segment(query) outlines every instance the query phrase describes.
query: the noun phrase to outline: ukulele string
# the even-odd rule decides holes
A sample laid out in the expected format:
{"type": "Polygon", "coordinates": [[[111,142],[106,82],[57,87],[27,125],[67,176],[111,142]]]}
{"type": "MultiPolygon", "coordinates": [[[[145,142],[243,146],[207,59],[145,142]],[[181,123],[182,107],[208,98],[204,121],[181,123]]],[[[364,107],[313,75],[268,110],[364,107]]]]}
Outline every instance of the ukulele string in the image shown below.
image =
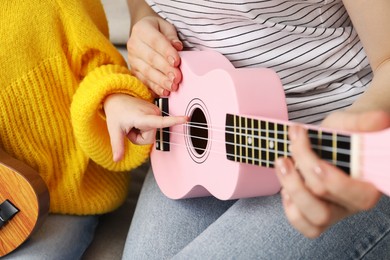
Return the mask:
{"type": "MultiPolygon", "coordinates": [[[[205,123],[195,122],[184,123],[183,125],[193,126],[195,128],[208,130],[224,132],[226,131],[225,126],[221,126],[210,128],[209,129],[208,124],[205,123]]],[[[242,130],[249,131],[257,131],[260,133],[267,133],[280,134],[284,134],[284,131],[280,131],[268,130],[261,129],[259,130],[254,128],[246,127],[239,127],[227,126],[226,128],[239,130],[242,131],[242,130]]],[[[323,137],[322,135],[321,139],[327,141],[332,141],[332,132],[323,132],[323,137]]],[[[338,137],[337,141],[344,142],[349,142],[349,138],[343,135],[338,135],[338,137]]],[[[318,138],[318,136],[311,132],[308,133],[309,138],[318,138]]],[[[174,116],[166,112],[163,112],[163,114],[169,116],[174,116]]],[[[283,124],[276,123],[274,124],[278,124],[281,126],[288,126],[288,124],[283,125],[283,124]]]]}
{"type": "MultiPolygon", "coordinates": [[[[248,162],[248,164],[251,160],[253,163],[258,162],[259,166],[261,164],[267,164],[267,162],[270,166],[274,166],[274,161],[272,161],[260,158],[246,156],[244,155],[240,155],[229,153],[224,150],[223,151],[219,151],[215,149],[211,149],[209,153],[225,156],[230,156],[238,159],[237,160],[237,161],[244,162],[248,162]]],[[[330,159],[326,158],[322,159],[336,166],[350,168],[350,164],[349,162],[339,161],[334,162],[334,161],[330,159]]],[[[186,150],[187,150],[189,146],[184,144],[172,142],[162,141],[158,141],[164,143],[185,149],[186,150]]],[[[282,151],[275,151],[274,153],[276,158],[277,157],[290,157],[292,153],[288,152],[286,153],[282,151]]],[[[199,151],[204,152],[208,150],[205,148],[196,147],[196,150],[199,151]]],[[[265,152],[269,151],[266,149],[257,149],[265,152]]]]}
{"type": "MultiPolygon", "coordinates": [[[[228,133],[243,134],[247,134],[248,136],[251,134],[243,133],[244,131],[246,132],[250,131],[255,132],[259,132],[259,134],[267,133],[269,134],[284,135],[285,132],[283,131],[266,130],[262,129],[259,130],[254,128],[246,127],[237,127],[227,126],[225,129],[225,126],[216,126],[218,127],[213,126],[213,128],[208,127],[208,124],[204,123],[194,122],[189,122],[182,125],[186,125],[191,127],[194,128],[205,130],[211,130],[214,132],[226,132],[226,128],[235,130],[237,131],[228,131],[228,133]],[[238,133],[238,129],[240,132],[242,133],[238,133]]],[[[323,132],[321,138],[321,140],[326,141],[333,141],[332,132],[323,132]]],[[[349,138],[343,135],[337,135],[337,141],[340,142],[345,142],[349,143],[350,142],[349,138]]],[[[308,137],[314,139],[318,139],[319,135],[317,135],[312,132],[308,132],[308,137]]],[[[171,116],[173,116],[166,112],[163,112],[164,115],[171,116]]],[[[266,137],[261,135],[260,135],[260,137],[266,137]]],[[[280,124],[278,124],[282,126],[284,125],[280,124]]],[[[282,143],[284,140],[283,138],[282,143]]],[[[287,123],[286,126],[288,126],[287,123]]]]}
{"type": "MultiPolygon", "coordinates": [[[[222,144],[226,144],[235,145],[239,149],[244,149],[248,152],[252,152],[252,157],[240,155],[228,154],[225,150],[221,151],[211,150],[210,152],[217,154],[231,156],[239,159],[242,161],[251,161],[255,162],[273,164],[273,161],[262,160],[254,157],[255,152],[273,153],[277,157],[281,156],[283,157],[292,155],[287,151],[281,151],[274,149],[271,150],[267,148],[257,147],[251,145],[250,147],[244,144],[235,144],[231,142],[227,142],[215,139],[211,139],[203,137],[197,136],[196,137],[182,133],[170,131],[163,130],[164,133],[168,133],[174,135],[179,135],[185,137],[189,137],[193,139],[204,140],[208,141],[212,140],[214,142],[222,144]],[[251,148],[253,150],[247,150],[251,148]]],[[[350,168],[350,163],[339,160],[340,161],[335,161],[331,159],[327,158],[321,158],[336,166],[350,168]]],[[[161,142],[174,145],[181,147],[188,148],[189,146],[171,142],[163,141],[161,142]]],[[[277,140],[276,145],[279,145],[280,143],[288,145],[290,144],[290,140],[283,140],[282,142],[277,140]]],[[[331,152],[334,151],[330,148],[323,147],[319,147],[323,149],[317,149],[323,151],[331,152]]],[[[342,150],[345,154],[349,154],[349,151],[342,149],[337,149],[340,151],[338,152],[340,155],[342,150]]],[[[201,123],[191,123],[193,124],[186,123],[185,125],[206,125],[201,123]]],[[[196,151],[206,151],[205,148],[196,147],[196,151]]],[[[265,137],[260,139],[262,140],[275,141],[265,137]]],[[[201,127],[197,127],[195,128],[208,129],[208,128],[203,126],[201,127]]],[[[319,146],[312,146],[313,149],[319,146]]],[[[220,129],[216,131],[225,131],[220,129]]]]}
{"type": "MultiPolygon", "coordinates": [[[[230,142],[226,142],[223,140],[212,139],[204,137],[198,136],[193,136],[189,134],[182,133],[163,130],[163,133],[167,133],[176,135],[180,135],[186,137],[195,138],[199,140],[211,141],[231,145],[242,148],[250,148],[261,151],[267,151],[266,148],[261,148],[253,147],[254,140],[263,141],[268,142],[269,145],[274,146],[283,145],[290,146],[290,140],[269,137],[260,135],[261,136],[256,136],[245,133],[241,131],[239,132],[233,131],[227,131],[221,128],[211,128],[207,127],[207,124],[199,123],[186,123],[182,125],[188,126],[192,128],[206,130],[211,130],[214,132],[221,132],[230,134],[234,134],[239,139],[244,137],[247,144],[238,144],[230,142]]],[[[315,144],[311,143],[311,147],[317,151],[322,152],[336,152],[340,155],[350,155],[350,150],[343,148],[336,147],[336,150],[331,147],[315,144]]],[[[260,130],[259,133],[265,133],[277,135],[282,135],[285,133],[282,131],[273,131],[275,130],[268,131],[264,130],[260,130]]],[[[333,139],[327,136],[323,136],[322,141],[332,141],[333,139]]],[[[337,139],[340,142],[345,142],[349,141],[346,137],[337,139]]],[[[309,133],[309,138],[318,138],[318,136],[309,133]]],[[[245,131],[250,128],[241,128],[241,130],[244,129],[245,131]]]]}

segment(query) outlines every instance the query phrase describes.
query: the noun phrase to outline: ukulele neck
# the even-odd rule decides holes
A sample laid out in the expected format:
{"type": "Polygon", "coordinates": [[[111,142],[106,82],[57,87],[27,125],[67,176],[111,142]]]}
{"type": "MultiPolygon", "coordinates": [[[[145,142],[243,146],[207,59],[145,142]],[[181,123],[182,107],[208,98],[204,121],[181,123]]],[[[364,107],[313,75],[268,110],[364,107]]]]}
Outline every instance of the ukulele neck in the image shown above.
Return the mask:
{"type": "MultiPolygon", "coordinates": [[[[289,124],[272,121],[229,114],[226,115],[225,138],[226,142],[225,146],[227,159],[238,162],[252,164],[264,167],[273,168],[276,157],[287,157],[291,156],[289,149],[290,142],[288,138],[288,132],[289,124]]],[[[351,136],[329,131],[324,131],[318,128],[312,128],[308,127],[308,134],[310,139],[311,147],[319,157],[337,166],[349,174],[351,170],[351,136]]]]}

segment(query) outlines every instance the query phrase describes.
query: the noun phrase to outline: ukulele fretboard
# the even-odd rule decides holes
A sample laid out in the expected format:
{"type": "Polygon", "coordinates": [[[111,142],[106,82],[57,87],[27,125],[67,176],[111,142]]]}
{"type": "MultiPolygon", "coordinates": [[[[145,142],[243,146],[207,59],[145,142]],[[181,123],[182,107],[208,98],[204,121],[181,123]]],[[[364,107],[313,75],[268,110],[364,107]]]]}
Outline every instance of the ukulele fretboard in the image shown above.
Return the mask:
{"type": "MultiPolygon", "coordinates": [[[[288,138],[288,125],[284,124],[227,114],[226,117],[226,126],[225,131],[226,151],[227,159],[234,161],[266,167],[274,167],[274,162],[277,157],[286,157],[290,156],[289,147],[290,142],[288,138]]],[[[347,173],[350,173],[350,165],[351,137],[346,135],[342,135],[335,132],[324,132],[320,130],[309,129],[308,132],[312,148],[317,154],[321,158],[339,167],[347,173]]]]}

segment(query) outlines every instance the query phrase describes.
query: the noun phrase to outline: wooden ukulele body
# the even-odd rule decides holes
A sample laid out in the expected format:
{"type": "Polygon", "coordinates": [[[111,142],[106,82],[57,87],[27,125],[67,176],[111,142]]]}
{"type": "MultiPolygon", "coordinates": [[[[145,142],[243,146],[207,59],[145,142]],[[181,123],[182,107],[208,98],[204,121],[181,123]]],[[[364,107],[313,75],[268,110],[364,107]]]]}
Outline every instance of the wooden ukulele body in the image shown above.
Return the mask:
{"type": "Polygon", "coordinates": [[[6,210],[0,211],[0,216],[3,214],[0,232],[0,257],[6,255],[14,250],[27,240],[34,231],[39,228],[47,215],[49,211],[49,193],[45,183],[37,172],[33,169],[20,161],[13,158],[4,151],[0,149],[0,204],[10,206],[12,210],[16,209],[12,216],[7,216],[6,210]]]}

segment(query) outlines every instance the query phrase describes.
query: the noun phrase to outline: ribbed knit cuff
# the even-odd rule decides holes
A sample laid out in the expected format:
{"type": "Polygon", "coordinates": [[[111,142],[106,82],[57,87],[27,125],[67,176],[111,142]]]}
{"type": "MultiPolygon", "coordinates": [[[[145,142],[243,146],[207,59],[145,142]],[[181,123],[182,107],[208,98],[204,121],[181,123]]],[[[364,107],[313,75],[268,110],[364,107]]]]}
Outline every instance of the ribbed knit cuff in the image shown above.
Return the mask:
{"type": "Polygon", "coordinates": [[[152,101],[152,96],[148,89],[124,67],[116,65],[106,65],[95,69],[84,78],[73,97],[71,108],[71,118],[75,137],[78,143],[87,156],[103,167],[112,171],[121,171],[130,170],[140,165],[148,158],[151,146],[149,145],[136,145],[127,140],[125,143],[125,156],[120,162],[114,162],[113,159],[109,135],[105,119],[101,113],[101,109],[103,101],[108,95],[115,93],[122,93],[131,95],[145,100],[152,101]]]}

